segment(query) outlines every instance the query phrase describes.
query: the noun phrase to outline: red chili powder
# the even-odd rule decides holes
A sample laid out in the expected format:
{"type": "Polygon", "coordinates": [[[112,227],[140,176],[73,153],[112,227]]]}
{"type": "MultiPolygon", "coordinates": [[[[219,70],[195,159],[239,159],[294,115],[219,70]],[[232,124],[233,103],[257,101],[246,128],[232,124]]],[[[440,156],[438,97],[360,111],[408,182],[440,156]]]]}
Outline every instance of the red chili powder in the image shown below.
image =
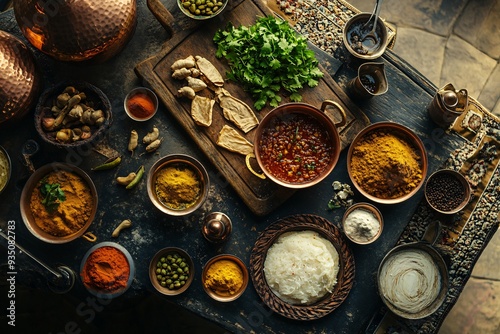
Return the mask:
{"type": "Polygon", "coordinates": [[[155,106],[152,100],[148,94],[144,93],[137,93],[130,97],[127,102],[127,107],[129,111],[134,117],[141,118],[146,118],[152,115],[155,110],[155,106]]]}
{"type": "Polygon", "coordinates": [[[130,272],[129,264],[124,254],[119,250],[113,247],[108,246],[104,246],[91,253],[87,260],[82,273],[83,283],[87,286],[100,291],[114,292],[126,287],[130,272]]]}

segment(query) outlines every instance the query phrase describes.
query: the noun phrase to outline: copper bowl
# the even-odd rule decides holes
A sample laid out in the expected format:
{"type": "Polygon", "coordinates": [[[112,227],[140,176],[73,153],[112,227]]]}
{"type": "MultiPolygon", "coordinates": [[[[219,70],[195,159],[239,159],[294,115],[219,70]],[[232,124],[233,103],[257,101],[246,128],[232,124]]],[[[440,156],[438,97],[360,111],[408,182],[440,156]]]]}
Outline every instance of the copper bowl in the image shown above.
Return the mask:
{"type": "Polygon", "coordinates": [[[32,52],[23,42],[14,36],[4,31],[0,31],[0,126],[14,122],[25,116],[34,106],[41,88],[40,74],[32,52]]]}
{"type": "Polygon", "coordinates": [[[91,178],[83,170],[73,165],[64,163],[54,162],[43,166],[36,170],[30,177],[26,183],[22,191],[20,201],[20,208],[22,219],[27,228],[34,236],[43,241],[48,243],[57,244],[67,243],[80,237],[83,237],[90,241],[95,241],[95,236],[90,233],[86,233],[86,231],[92,222],[97,211],[98,203],[98,196],[96,188],[91,178]],[[63,170],[77,174],[79,176],[86,182],[90,189],[93,200],[90,217],[83,227],[79,230],[71,234],[60,237],[52,235],[42,230],[36,223],[30,208],[30,201],[32,193],[42,179],[49,173],[58,170],[63,170]]]}
{"type": "Polygon", "coordinates": [[[210,186],[208,173],[202,164],[197,160],[189,155],[177,154],[171,154],[163,157],[156,161],[151,167],[148,174],[147,187],[148,196],[155,207],[163,213],[173,216],[184,216],[192,213],[198,209],[205,201],[208,197],[209,186],[210,186]],[[158,198],[156,191],[156,185],[158,174],[162,169],[171,166],[178,166],[181,168],[188,168],[194,171],[200,181],[201,187],[200,193],[196,201],[189,206],[185,208],[177,210],[169,207],[158,198]]]}
{"type": "Polygon", "coordinates": [[[188,2],[192,4],[194,2],[190,0],[177,0],[177,2],[178,6],[182,13],[194,20],[205,20],[213,18],[221,13],[225,8],[229,0],[213,0],[212,2],[218,3],[219,1],[222,5],[219,5],[217,10],[211,14],[204,15],[200,13],[194,13],[189,10],[189,7],[185,8],[183,4],[188,2]]]}
{"type": "Polygon", "coordinates": [[[217,301],[224,302],[230,302],[235,300],[239,298],[244,292],[248,284],[249,278],[248,270],[242,260],[236,256],[229,254],[222,254],[214,257],[209,260],[205,265],[203,269],[202,276],[202,283],[204,291],[213,299],[217,301]],[[220,295],[205,285],[206,278],[207,272],[211,265],[220,260],[228,260],[233,262],[240,268],[243,275],[243,283],[239,290],[235,294],[227,296],[220,295]]]}
{"type": "Polygon", "coordinates": [[[149,274],[150,280],[154,288],[163,295],[167,295],[171,296],[178,295],[182,293],[188,289],[192,282],[194,278],[195,269],[193,261],[189,254],[182,249],[175,247],[168,247],[162,249],[155,254],[150,263],[149,268],[149,274]],[[164,257],[175,253],[179,254],[178,255],[186,260],[187,267],[189,268],[188,279],[186,280],[184,285],[179,288],[171,289],[166,286],[164,286],[158,281],[156,272],[157,268],[157,263],[164,257]]]}
{"type": "MultiPolygon", "coordinates": [[[[266,177],[277,184],[285,187],[298,189],[312,186],[320,182],[328,176],[334,168],[338,160],[341,149],[341,143],[337,128],[346,124],[346,115],[342,107],[338,103],[327,100],[322,103],[321,109],[305,103],[287,103],[279,106],[270,111],[261,121],[257,128],[255,133],[254,146],[255,157],[260,168],[266,177]],[[294,183],[279,178],[272,174],[262,161],[261,144],[263,133],[267,128],[273,127],[277,121],[288,120],[296,115],[312,117],[326,133],[328,138],[328,142],[331,146],[331,152],[330,159],[327,166],[315,177],[309,180],[294,183]],[[335,123],[326,115],[325,110],[330,106],[334,107],[339,113],[341,118],[341,122],[335,123]]],[[[255,174],[257,173],[249,166],[250,170],[255,174]]]]}
{"type": "MultiPolygon", "coordinates": [[[[442,169],[437,171],[430,175],[425,184],[424,192],[426,200],[430,207],[436,211],[442,214],[454,214],[462,210],[468,203],[470,199],[471,195],[471,188],[469,183],[465,177],[460,173],[456,171],[448,169],[442,169]],[[430,181],[437,177],[442,175],[446,175],[450,176],[455,179],[459,182],[462,188],[463,192],[463,196],[459,204],[455,207],[451,209],[447,210],[443,210],[436,207],[432,202],[429,197],[429,191],[428,186],[430,181]]],[[[442,188],[438,190],[446,193],[447,189],[442,188]]]]}
{"type": "Polygon", "coordinates": [[[357,244],[364,245],[372,243],[378,239],[382,233],[384,223],[383,221],[383,217],[381,213],[378,208],[371,204],[367,203],[360,202],[355,204],[351,206],[346,210],[342,219],[342,226],[345,234],[348,239],[357,244]],[[372,214],[377,220],[379,224],[379,229],[377,233],[371,238],[367,240],[362,240],[351,234],[347,232],[346,225],[346,220],[349,215],[356,209],[364,210],[372,214]]]}
{"type": "Polygon", "coordinates": [[[363,37],[371,29],[371,25],[364,29],[360,29],[369,19],[372,13],[359,13],[350,18],[343,27],[343,42],[348,52],[357,58],[364,60],[372,60],[382,56],[386,49],[388,41],[388,33],[387,28],[379,16],[376,20],[376,24],[377,26],[375,31],[376,39],[372,40],[373,44],[367,45],[361,45],[354,43],[357,37],[363,37]]]}
{"type": "Polygon", "coordinates": [[[110,58],[120,52],[131,38],[135,30],[137,18],[136,0],[122,0],[106,1],[96,0],[58,1],[54,3],[41,3],[37,0],[18,0],[13,2],[13,6],[15,17],[22,32],[28,41],[37,49],[60,61],[77,62],[89,61],[102,62],[110,58]]]}
{"type": "Polygon", "coordinates": [[[82,81],[65,81],[45,90],[40,97],[37,104],[34,117],[35,127],[42,140],[47,143],[58,148],[78,148],[84,146],[91,146],[103,139],[106,132],[113,122],[113,116],[110,102],[107,96],[97,87],[89,83],[82,81]],[[55,131],[46,131],[43,126],[43,119],[52,115],[51,108],[55,100],[64,90],[67,86],[72,86],[80,92],[85,93],[87,102],[93,105],[94,110],[101,109],[104,113],[105,121],[100,125],[90,125],[91,135],[89,138],[66,143],[57,141],[55,137],[55,131]]]}
{"type": "Polygon", "coordinates": [[[402,202],[410,198],[417,193],[424,183],[428,168],[428,162],[426,150],[422,141],[412,130],[400,124],[392,122],[379,122],[368,126],[356,135],[349,148],[347,158],[347,167],[349,176],[352,183],[359,192],[368,199],[374,202],[384,204],[394,204],[402,202]],[[380,130],[388,132],[392,134],[396,134],[410,144],[414,149],[420,159],[420,166],[422,177],[419,183],[409,192],[397,198],[383,198],[372,195],[361,185],[354,179],[351,163],[354,149],[364,137],[368,135],[373,131],[380,131],[380,130]]]}

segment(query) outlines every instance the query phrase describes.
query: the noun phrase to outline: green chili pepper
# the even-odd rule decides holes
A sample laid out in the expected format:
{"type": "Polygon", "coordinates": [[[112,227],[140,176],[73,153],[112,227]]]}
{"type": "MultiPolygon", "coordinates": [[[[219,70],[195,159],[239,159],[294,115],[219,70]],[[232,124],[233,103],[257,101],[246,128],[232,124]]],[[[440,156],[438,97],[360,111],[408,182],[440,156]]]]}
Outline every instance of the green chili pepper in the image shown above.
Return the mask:
{"type": "Polygon", "coordinates": [[[92,169],[93,171],[106,170],[111,169],[117,166],[121,163],[121,156],[115,157],[117,158],[107,160],[106,162],[100,165],[93,168],[92,169]]]}
{"type": "Polygon", "coordinates": [[[144,173],[144,167],[145,166],[141,165],[136,173],[136,177],[126,186],[126,189],[131,189],[137,185],[141,179],[144,173]]]}

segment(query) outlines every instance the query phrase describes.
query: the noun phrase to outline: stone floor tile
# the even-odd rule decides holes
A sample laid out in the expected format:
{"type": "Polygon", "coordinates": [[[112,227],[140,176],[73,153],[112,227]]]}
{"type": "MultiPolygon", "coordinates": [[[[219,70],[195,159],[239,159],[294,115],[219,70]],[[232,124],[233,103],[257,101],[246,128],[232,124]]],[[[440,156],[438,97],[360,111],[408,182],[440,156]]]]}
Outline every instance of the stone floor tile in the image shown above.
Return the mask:
{"type": "Polygon", "coordinates": [[[497,63],[497,61],[478,50],[462,39],[455,35],[451,35],[446,44],[444,59],[440,82],[440,86],[450,82],[458,89],[464,88],[468,90],[469,95],[476,98],[480,95],[481,91],[497,63]]]}
{"type": "Polygon", "coordinates": [[[441,68],[443,64],[443,58],[445,51],[446,38],[418,29],[402,27],[397,27],[397,33],[396,42],[394,48],[394,52],[400,56],[438,87],[440,83],[441,68]]]}
{"type": "Polygon", "coordinates": [[[498,62],[496,66],[492,72],[484,87],[479,96],[479,100],[484,106],[497,115],[500,115],[500,65],[498,62]]]}
{"type": "Polygon", "coordinates": [[[464,11],[455,24],[453,32],[471,44],[491,57],[498,60],[500,56],[500,0],[471,0],[467,5],[464,11]]]}
{"type": "MultiPolygon", "coordinates": [[[[474,277],[479,278],[496,280],[500,281],[500,273],[498,269],[500,262],[500,233],[498,230],[493,236],[491,240],[483,251],[479,259],[476,263],[473,270],[472,275],[474,277]]],[[[500,297],[498,302],[500,303],[500,297]]]]}
{"type": "MultiPolygon", "coordinates": [[[[380,16],[391,22],[395,22],[399,26],[407,26],[422,29],[441,36],[448,36],[451,32],[454,24],[467,4],[468,0],[443,0],[439,1],[431,0],[384,0],[380,16]]],[[[375,1],[372,0],[367,3],[372,3],[372,9],[375,1]]]]}
{"type": "Polygon", "coordinates": [[[500,304],[498,296],[500,296],[500,281],[496,281],[472,278],[470,278],[466,285],[457,302],[448,315],[439,330],[439,334],[496,334],[500,332],[500,304]]]}

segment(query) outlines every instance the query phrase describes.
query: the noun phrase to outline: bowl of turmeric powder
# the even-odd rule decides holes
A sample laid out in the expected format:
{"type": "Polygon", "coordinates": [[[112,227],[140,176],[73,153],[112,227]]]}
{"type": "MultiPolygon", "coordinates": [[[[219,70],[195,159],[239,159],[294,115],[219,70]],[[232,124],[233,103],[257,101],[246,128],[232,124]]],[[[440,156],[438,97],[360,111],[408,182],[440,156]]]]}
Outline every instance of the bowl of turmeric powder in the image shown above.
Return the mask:
{"type": "Polygon", "coordinates": [[[424,183],[428,167],[427,154],[422,140],[410,129],[400,124],[393,122],[379,122],[364,128],[354,139],[348,151],[347,164],[349,177],[357,190],[368,199],[381,204],[393,204],[402,202],[410,198],[417,193],[424,183]]]}
{"type": "Polygon", "coordinates": [[[248,271],[245,265],[241,259],[234,255],[228,254],[220,254],[210,259],[204,266],[202,274],[202,282],[204,291],[213,299],[222,302],[229,302],[238,299],[244,292],[247,286],[249,278],[248,271]]]}
{"type": "Polygon", "coordinates": [[[98,204],[98,194],[92,179],[81,169],[71,164],[55,162],[44,165],[35,171],[30,177],[26,183],[21,194],[20,205],[21,216],[28,230],[37,238],[48,243],[59,244],[69,242],[82,236],[89,241],[95,241],[95,236],[86,231],[94,219],[98,204]]]}
{"type": "Polygon", "coordinates": [[[208,197],[209,183],[208,173],[202,164],[196,159],[188,155],[180,154],[173,154],[162,157],[152,165],[148,174],[147,187],[148,196],[155,207],[163,213],[173,216],[182,216],[190,214],[197,210],[205,201],[208,197]]]}

